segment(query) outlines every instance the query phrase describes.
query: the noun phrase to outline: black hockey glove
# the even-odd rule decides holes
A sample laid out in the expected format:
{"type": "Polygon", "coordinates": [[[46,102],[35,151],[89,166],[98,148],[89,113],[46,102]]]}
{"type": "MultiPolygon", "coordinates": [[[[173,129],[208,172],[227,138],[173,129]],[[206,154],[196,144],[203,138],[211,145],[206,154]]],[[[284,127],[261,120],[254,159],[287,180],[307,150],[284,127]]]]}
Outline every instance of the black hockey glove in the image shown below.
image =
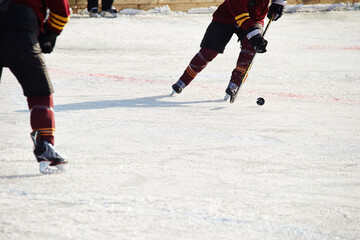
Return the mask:
{"type": "Polygon", "coordinates": [[[270,4],[269,10],[267,16],[270,20],[272,17],[273,21],[274,21],[278,20],[282,15],[283,13],[287,2],[284,0],[273,0],[271,6],[270,4]]]}
{"type": "Polygon", "coordinates": [[[258,53],[264,53],[267,51],[266,48],[268,41],[264,39],[261,33],[260,29],[252,27],[248,30],[248,31],[246,35],[252,47],[254,47],[255,51],[258,53]]]}
{"type": "Polygon", "coordinates": [[[52,31],[48,28],[46,24],[45,24],[43,28],[43,30],[38,37],[38,39],[41,49],[43,53],[51,53],[55,47],[56,39],[59,34],[57,34],[52,31]]]}

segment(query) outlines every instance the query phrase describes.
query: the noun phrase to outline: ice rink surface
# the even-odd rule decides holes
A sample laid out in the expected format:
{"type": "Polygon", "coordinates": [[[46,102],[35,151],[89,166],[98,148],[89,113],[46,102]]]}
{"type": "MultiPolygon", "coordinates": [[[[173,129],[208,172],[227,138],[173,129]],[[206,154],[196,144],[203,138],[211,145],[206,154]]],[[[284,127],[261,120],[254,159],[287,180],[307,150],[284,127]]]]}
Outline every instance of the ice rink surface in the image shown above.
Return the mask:
{"type": "Polygon", "coordinates": [[[256,56],[253,67],[235,103],[223,102],[224,93],[239,52],[238,40],[233,36],[223,55],[219,55],[180,95],[169,97],[171,86],[180,76],[196,52],[206,28],[211,20],[211,14],[167,14],[121,15],[116,19],[94,19],[73,16],[58,40],[55,51],[45,57],[55,89],[56,147],[69,161],[66,173],[48,176],[40,174],[33,154],[27,105],[20,86],[9,70],[4,69],[0,91],[0,240],[28,239],[147,239],[151,240],[226,239],[360,239],[360,11],[334,11],[327,12],[285,14],[279,21],[272,23],[266,37],[269,42],[267,53],[256,56]],[[262,107],[255,105],[258,97],[264,97],[266,102],[262,107]]]}

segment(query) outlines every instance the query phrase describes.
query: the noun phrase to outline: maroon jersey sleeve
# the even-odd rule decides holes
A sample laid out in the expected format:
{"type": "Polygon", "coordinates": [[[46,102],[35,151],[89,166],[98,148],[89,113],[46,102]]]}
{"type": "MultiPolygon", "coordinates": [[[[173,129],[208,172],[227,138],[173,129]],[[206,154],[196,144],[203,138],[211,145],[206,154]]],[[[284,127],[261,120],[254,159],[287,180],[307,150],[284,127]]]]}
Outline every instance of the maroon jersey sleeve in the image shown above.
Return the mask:
{"type": "Polygon", "coordinates": [[[253,20],[251,19],[250,14],[248,8],[248,1],[246,0],[228,0],[228,6],[231,13],[237,23],[239,27],[243,28],[244,30],[248,30],[247,29],[255,24],[253,20]]]}
{"type": "Polygon", "coordinates": [[[48,19],[46,23],[49,28],[55,33],[60,34],[66,23],[68,22],[70,13],[68,0],[11,0],[17,3],[24,5],[30,8],[35,12],[39,20],[40,28],[41,30],[43,26],[46,13],[46,9],[50,9],[50,14],[48,19]]]}
{"type": "Polygon", "coordinates": [[[70,13],[68,0],[45,0],[45,5],[50,11],[50,13],[46,23],[49,28],[54,32],[60,34],[67,22],[68,22],[70,13]]]}

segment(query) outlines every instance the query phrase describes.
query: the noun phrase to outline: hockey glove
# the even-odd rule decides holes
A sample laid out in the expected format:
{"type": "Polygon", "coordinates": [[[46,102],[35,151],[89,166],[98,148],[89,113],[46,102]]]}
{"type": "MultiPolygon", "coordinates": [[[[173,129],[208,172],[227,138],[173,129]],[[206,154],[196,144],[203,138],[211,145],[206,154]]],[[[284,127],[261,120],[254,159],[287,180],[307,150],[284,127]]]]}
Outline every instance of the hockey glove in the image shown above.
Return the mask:
{"type": "Polygon", "coordinates": [[[270,4],[269,10],[267,16],[270,20],[272,17],[273,21],[274,21],[278,20],[282,15],[284,11],[287,1],[283,0],[273,0],[271,6],[270,4]]]}
{"type": "Polygon", "coordinates": [[[252,27],[252,28],[249,29],[247,34],[246,35],[251,45],[255,50],[258,53],[264,53],[267,51],[266,48],[268,41],[264,39],[261,33],[260,29],[252,27]]]}
{"type": "Polygon", "coordinates": [[[55,47],[56,39],[58,35],[49,29],[45,23],[43,30],[38,37],[38,40],[43,53],[51,53],[55,47]]]}

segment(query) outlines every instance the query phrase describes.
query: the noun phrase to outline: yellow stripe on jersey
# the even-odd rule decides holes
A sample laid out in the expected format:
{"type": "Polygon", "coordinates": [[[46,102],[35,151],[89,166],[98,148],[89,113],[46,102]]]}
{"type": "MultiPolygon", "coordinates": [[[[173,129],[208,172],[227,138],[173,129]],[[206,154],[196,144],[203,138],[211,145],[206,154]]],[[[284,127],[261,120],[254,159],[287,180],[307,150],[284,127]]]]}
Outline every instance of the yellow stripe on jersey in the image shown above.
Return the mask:
{"type": "Polygon", "coordinates": [[[250,19],[249,14],[250,13],[245,13],[241,14],[235,17],[235,19],[239,27],[240,25],[240,28],[244,21],[247,21],[245,20],[250,19]]]}
{"type": "Polygon", "coordinates": [[[63,30],[64,27],[67,22],[68,22],[69,18],[69,17],[66,18],[54,13],[50,12],[49,19],[48,18],[48,23],[54,28],[59,30],[63,30]]]}
{"type": "Polygon", "coordinates": [[[245,17],[249,17],[249,13],[245,13],[241,14],[235,17],[235,19],[236,21],[240,19],[241,18],[245,17]]]}
{"type": "Polygon", "coordinates": [[[60,27],[64,27],[65,24],[62,22],[57,20],[57,19],[49,17],[49,22],[53,23],[59,26],[60,27]]]}
{"type": "Polygon", "coordinates": [[[59,30],[63,30],[64,26],[61,26],[53,22],[51,18],[50,19],[49,17],[48,22],[50,25],[52,27],[59,30]]]}
{"type": "Polygon", "coordinates": [[[64,22],[66,24],[68,21],[70,17],[63,17],[55,13],[51,12],[50,11],[50,16],[51,16],[59,20],[60,21],[64,22]]]}

